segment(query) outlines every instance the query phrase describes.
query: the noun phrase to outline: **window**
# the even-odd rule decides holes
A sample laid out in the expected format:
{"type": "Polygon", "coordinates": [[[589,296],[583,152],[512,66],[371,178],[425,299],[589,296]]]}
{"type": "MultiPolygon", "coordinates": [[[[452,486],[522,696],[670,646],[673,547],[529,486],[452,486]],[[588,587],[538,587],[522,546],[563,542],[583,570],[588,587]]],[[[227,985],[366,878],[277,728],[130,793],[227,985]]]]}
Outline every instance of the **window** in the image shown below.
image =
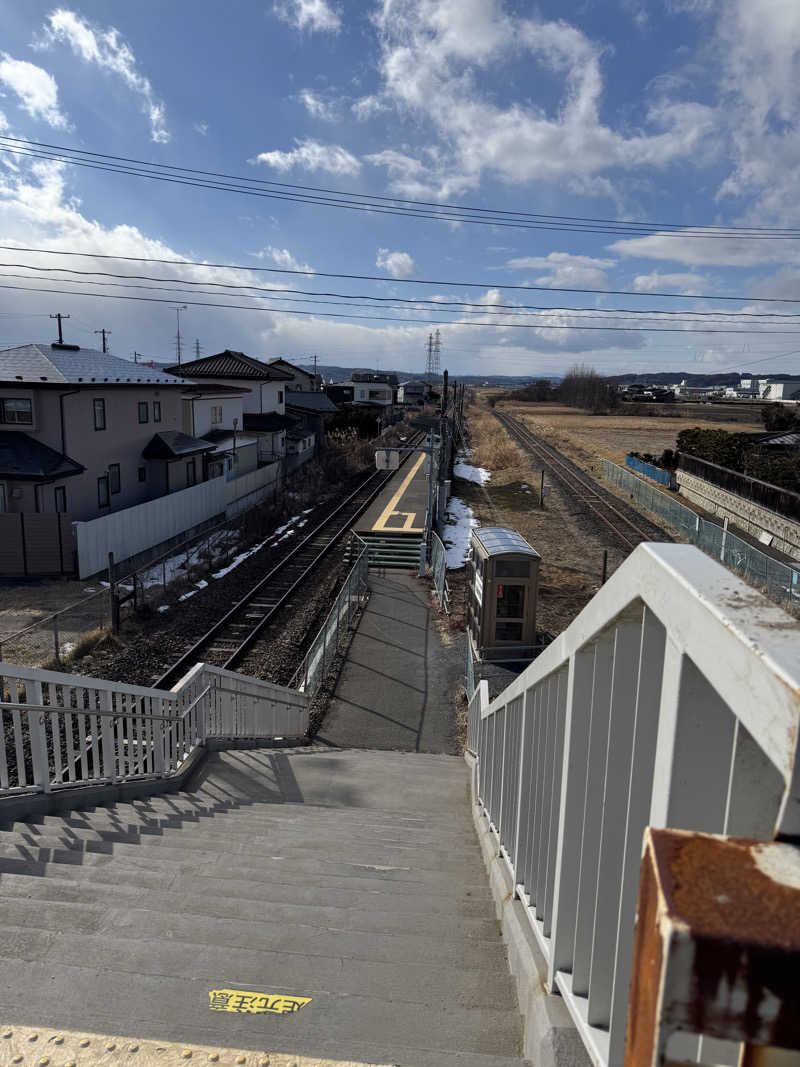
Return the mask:
{"type": "Polygon", "coordinates": [[[108,475],[104,475],[97,478],[98,502],[98,508],[110,507],[109,483],[109,479],[108,475]]]}
{"type": "Polygon", "coordinates": [[[525,587],[520,585],[497,584],[497,597],[496,614],[497,618],[506,618],[521,619],[524,615],[524,607],[525,587]]]}
{"type": "Polygon", "coordinates": [[[0,423],[11,424],[32,425],[33,420],[32,415],[32,400],[23,398],[4,398],[0,400],[0,423]]]}
{"type": "Polygon", "coordinates": [[[208,477],[211,479],[222,476],[224,472],[224,462],[220,460],[218,461],[211,461],[208,465],[208,477]]]}
{"type": "Polygon", "coordinates": [[[111,494],[115,494],[119,493],[121,488],[120,475],[120,465],[116,463],[114,464],[109,464],[108,472],[109,476],[110,490],[111,494]]]}
{"type": "Polygon", "coordinates": [[[211,407],[211,421],[212,425],[217,425],[222,423],[223,419],[223,409],[221,405],[217,406],[213,405],[211,407]]]}
{"type": "Polygon", "coordinates": [[[94,422],[94,429],[97,431],[106,430],[106,415],[105,400],[101,398],[96,398],[93,400],[94,422]]]}
{"type": "Polygon", "coordinates": [[[0,513],[6,511],[6,489],[4,484],[0,484],[0,513]]]}
{"type": "Polygon", "coordinates": [[[138,420],[141,425],[149,421],[149,413],[148,404],[145,400],[138,403],[138,420]]]}
{"type": "Polygon", "coordinates": [[[67,511],[66,500],[66,489],[62,486],[54,488],[54,498],[55,512],[64,513],[67,511]]]}
{"type": "Polygon", "coordinates": [[[145,466],[139,466],[138,469],[138,482],[142,483],[146,482],[147,471],[145,466]]]}
{"type": "Polygon", "coordinates": [[[495,566],[495,574],[497,578],[529,578],[529,563],[526,561],[520,561],[508,560],[504,561],[498,560],[495,566]]]}
{"type": "Polygon", "coordinates": [[[161,401],[153,401],[153,423],[161,423],[161,401]]]}
{"type": "Polygon", "coordinates": [[[283,391],[279,389],[278,394],[278,404],[279,404],[283,403],[284,397],[283,391]]]}
{"type": "Polygon", "coordinates": [[[196,475],[195,460],[191,459],[186,464],[186,482],[187,488],[196,485],[196,475]]]}

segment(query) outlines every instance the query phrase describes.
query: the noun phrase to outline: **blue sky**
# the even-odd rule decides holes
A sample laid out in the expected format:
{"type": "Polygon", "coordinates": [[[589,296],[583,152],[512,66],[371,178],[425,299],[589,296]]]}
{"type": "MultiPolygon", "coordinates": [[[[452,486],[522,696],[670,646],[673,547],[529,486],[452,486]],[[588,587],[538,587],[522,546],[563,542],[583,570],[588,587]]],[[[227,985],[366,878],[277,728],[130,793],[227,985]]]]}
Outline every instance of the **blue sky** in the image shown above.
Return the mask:
{"type": "MultiPolygon", "coordinates": [[[[800,7],[795,0],[594,0],[529,3],[494,0],[279,0],[263,3],[83,4],[72,7],[0,1],[0,134],[168,164],[362,193],[546,214],[710,226],[800,227],[796,177],[800,156],[800,7]]],[[[488,305],[464,325],[465,314],[433,310],[385,311],[410,323],[325,318],[336,307],[310,304],[311,314],[190,307],[181,318],[184,337],[211,352],[230,346],[261,357],[318,358],[323,363],[420,369],[433,318],[440,320],[444,366],[457,373],[557,374],[578,360],[606,372],[657,369],[798,371],[800,338],[791,321],[752,320],[753,312],[798,312],[800,304],[764,304],[763,297],[800,301],[800,241],[529,230],[391,217],[148,181],[0,152],[0,243],[65,251],[239,264],[243,269],[147,266],[151,276],[433,300],[468,300],[488,305]],[[731,313],[720,325],[745,333],[700,333],[683,319],[647,321],[676,327],[676,332],[581,330],[578,325],[631,325],[630,316],[524,312],[519,306],[731,313]],[[257,274],[255,266],[380,276],[377,283],[257,274]],[[649,296],[653,291],[745,297],[740,302],[680,301],[649,296]],[[405,283],[406,278],[481,282],[481,288],[405,283]],[[559,286],[597,290],[583,295],[559,292],[559,286]]],[[[70,295],[0,290],[0,343],[49,338],[49,312],[69,312],[68,337],[85,345],[105,325],[115,354],[171,358],[176,317],[167,305],[94,298],[55,275],[4,266],[1,273],[39,274],[33,285],[70,290],[70,295]]],[[[137,266],[6,251],[4,262],[135,273],[137,266]]]]}

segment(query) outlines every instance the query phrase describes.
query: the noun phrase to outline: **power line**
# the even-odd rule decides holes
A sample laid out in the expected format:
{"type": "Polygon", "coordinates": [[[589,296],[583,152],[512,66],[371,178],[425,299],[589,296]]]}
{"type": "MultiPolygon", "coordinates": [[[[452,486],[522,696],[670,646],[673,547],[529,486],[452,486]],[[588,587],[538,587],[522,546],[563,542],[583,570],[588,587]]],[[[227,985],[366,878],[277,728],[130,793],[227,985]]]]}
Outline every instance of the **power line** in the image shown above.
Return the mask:
{"type": "MultiPolygon", "coordinates": [[[[563,330],[586,331],[660,333],[664,332],[743,335],[749,333],[776,335],[796,335],[798,330],[765,330],[704,328],[698,329],[675,327],[632,327],[600,325],[596,326],[557,324],[497,322],[482,323],[469,320],[414,319],[391,316],[353,314],[349,312],[323,312],[324,317],[358,320],[398,322],[420,326],[429,323],[459,327],[563,330]]],[[[40,287],[27,287],[11,285],[0,285],[2,289],[96,298],[124,300],[141,302],[170,303],[168,298],[138,296],[129,294],[88,293],[40,287]]],[[[321,313],[293,308],[255,306],[188,300],[188,306],[217,308],[310,316],[316,316],[321,313]]]]}
{"type": "Polygon", "coordinates": [[[748,227],[728,225],[689,225],[671,222],[650,222],[547,214],[366,194],[185,167],[96,152],[22,138],[3,136],[0,140],[0,150],[121,173],[154,178],[199,186],[327,205],[357,207],[363,210],[390,210],[394,213],[417,214],[417,209],[427,209],[421,216],[452,220],[454,212],[465,217],[456,220],[479,222],[486,225],[509,225],[537,228],[550,228],[633,235],[660,233],[671,236],[752,239],[800,239],[800,229],[792,227],[748,227]]]}
{"type": "Polygon", "coordinates": [[[0,244],[0,250],[9,251],[127,262],[151,263],[174,266],[191,266],[212,269],[223,269],[249,272],[378,282],[396,284],[408,284],[487,289],[501,289],[518,291],[557,292],[608,296],[613,295],[673,299],[712,300],[740,302],[754,301],[761,303],[800,304],[800,298],[784,298],[660,292],[643,293],[630,290],[600,289],[554,286],[545,286],[483,282],[426,279],[420,278],[398,278],[388,279],[383,276],[255,266],[238,264],[117,255],[69,250],[44,249],[27,246],[0,244]]]}

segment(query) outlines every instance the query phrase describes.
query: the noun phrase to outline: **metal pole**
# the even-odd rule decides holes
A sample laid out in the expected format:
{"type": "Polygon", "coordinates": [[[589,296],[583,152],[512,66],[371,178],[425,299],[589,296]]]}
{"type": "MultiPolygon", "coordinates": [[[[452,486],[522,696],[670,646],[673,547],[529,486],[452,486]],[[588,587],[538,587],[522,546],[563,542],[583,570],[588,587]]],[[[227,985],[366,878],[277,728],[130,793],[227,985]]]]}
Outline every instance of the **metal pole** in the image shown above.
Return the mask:
{"type": "Polygon", "coordinates": [[[433,455],[434,451],[433,444],[434,436],[432,427],[429,431],[428,455],[429,459],[429,467],[428,478],[429,482],[428,507],[426,517],[425,532],[423,542],[420,549],[419,573],[419,577],[425,577],[426,571],[427,545],[432,527],[433,503],[434,486],[433,477],[433,455]]]}
{"type": "Polygon", "coordinates": [[[602,577],[601,584],[605,584],[607,577],[608,549],[603,551],[602,577]]]}
{"type": "Polygon", "coordinates": [[[544,468],[541,473],[540,496],[540,508],[544,510],[544,485],[545,473],[544,468]]]}
{"type": "Polygon", "coordinates": [[[725,516],[723,524],[723,529],[720,552],[720,560],[724,562],[725,549],[726,545],[728,526],[729,519],[725,516]]]}
{"type": "Polygon", "coordinates": [[[53,633],[54,645],[55,659],[58,664],[61,664],[60,657],[58,621],[58,615],[54,613],[53,620],[53,633]]]}

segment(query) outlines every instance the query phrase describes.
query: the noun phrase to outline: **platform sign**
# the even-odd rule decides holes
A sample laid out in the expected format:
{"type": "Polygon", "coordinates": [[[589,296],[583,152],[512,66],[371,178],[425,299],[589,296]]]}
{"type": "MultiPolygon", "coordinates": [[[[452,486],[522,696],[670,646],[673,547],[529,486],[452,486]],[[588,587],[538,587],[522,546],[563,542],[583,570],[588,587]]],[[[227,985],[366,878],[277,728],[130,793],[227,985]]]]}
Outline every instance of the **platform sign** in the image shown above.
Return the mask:
{"type": "Polygon", "coordinates": [[[400,451],[397,449],[378,449],[375,453],[376,469],[381,470],[398,470],[400,462],[400,451]]]}

